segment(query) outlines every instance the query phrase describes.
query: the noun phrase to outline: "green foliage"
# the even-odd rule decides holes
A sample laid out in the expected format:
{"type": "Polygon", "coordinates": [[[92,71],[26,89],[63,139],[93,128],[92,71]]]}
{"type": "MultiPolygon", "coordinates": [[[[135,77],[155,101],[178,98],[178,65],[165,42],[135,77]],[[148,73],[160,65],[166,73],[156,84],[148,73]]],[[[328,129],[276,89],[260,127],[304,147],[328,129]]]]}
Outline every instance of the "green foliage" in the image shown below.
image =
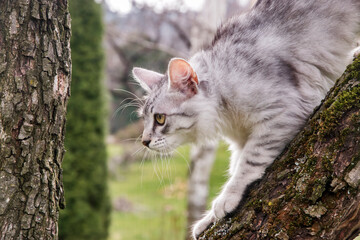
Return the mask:
{"type": "Polygon", "coordinates": [[[107,186],[107,176],[105,140],[105,125],[106,118],[104,90],[102,81],[103,75],[103,58],[102,39],[103,31],[101,6],[92,0],[70,0],[70,11],[72,18],[72,37],[71,41],[73,70],[72,75],[71,95],[68,106],[65,146],[67,151],[63,163],[63,180],[65,189],[66,209],[60,212],[59,239],[94,240],[106,239],[108,234],[109,217],[110,209],[107,186]]]}

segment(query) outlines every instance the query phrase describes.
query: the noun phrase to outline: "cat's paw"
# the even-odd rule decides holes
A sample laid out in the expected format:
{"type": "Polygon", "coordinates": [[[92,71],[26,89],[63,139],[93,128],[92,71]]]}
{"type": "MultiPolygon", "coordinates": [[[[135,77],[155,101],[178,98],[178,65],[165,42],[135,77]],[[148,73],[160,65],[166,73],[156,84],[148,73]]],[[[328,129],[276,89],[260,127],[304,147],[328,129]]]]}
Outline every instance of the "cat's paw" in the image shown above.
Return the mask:
{"type": "Polygon", "coordinates": [[[214,200],[212,206],[212,210],[214,213],[216,218],[220,219],[224,217],[226,214],[230,213],[235,210],[235,209],[238,205],[241,199],[241,195],[238,193],[230,193],[225,190],[214,200]]]}
{"type": "Polygon", "coordinates": [[[207,229],[209,225],[213,223],[217,220],[213,212],[211,211],[209,211],[203,218],[196,222],[196,223],[193,227],[192,235],[194,239],[195,240],[198,238],[201,233],[207,229]]]}
{"type": "Polygon", "coordinates": [[[203,231],[207,229],[209,225],[224,217],[225,217],[226,214],[230,213],[235,210],[239,203],[241,199],[241,194],[232,192],[223,191],[213,202],[211,211],[210,211],[200,220],[194,225],[193,230],[193,238],[196,239],[203,231]]]}

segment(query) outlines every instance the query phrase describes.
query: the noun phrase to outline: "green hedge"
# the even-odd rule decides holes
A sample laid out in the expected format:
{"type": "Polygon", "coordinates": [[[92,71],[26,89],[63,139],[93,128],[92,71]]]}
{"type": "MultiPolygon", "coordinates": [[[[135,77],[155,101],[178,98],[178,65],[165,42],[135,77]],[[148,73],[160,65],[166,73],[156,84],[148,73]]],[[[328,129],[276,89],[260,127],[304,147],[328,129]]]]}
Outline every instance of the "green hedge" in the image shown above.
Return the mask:
{"type": "Polygon", "coordinates": [[[72,19],[72,37],[71,42],[73,71],[72,76],[71,95],[68,106],[65,146],[67,151],[63,163],[63,178],[65,190],[66,209],[60,212],[59,238],[66,240],[74,239],[78,240],[107,239],[108,231],[110,207],[107,189],[107,175],[105,141],[105,125],[106,117],[103,78],[104,55],[102,47],[103,27],[101,6],[92,0],[70,0],[70,11],[72,19]]]}

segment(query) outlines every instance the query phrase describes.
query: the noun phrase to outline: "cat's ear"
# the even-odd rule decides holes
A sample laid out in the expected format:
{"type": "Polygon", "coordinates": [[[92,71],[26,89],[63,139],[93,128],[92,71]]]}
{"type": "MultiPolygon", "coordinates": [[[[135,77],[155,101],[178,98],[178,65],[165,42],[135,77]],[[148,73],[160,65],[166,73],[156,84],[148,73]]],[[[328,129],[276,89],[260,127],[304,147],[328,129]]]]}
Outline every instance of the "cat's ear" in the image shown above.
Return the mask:
{"type": "Polygon", "coordinates": [[[172,90],[179,91],[185,94],[189,97],[191,97],[198,93],[198,80],[197,76],[195,72],[191,66],[186,60],[178,58],[174,58],[172,59],[171,59],[168,67],[169,81],[169,89],[172,90]]]}
{"type": "Polygon", "coordinates": [[[148,92],[151,91],[155,84],[156,85],[163,77],[164,79],[164,75],[153,71],[141,68],[135,67],[134,67],[132,71],[134,77],[136,81],[140,84],[142,88],[148,92]]]}

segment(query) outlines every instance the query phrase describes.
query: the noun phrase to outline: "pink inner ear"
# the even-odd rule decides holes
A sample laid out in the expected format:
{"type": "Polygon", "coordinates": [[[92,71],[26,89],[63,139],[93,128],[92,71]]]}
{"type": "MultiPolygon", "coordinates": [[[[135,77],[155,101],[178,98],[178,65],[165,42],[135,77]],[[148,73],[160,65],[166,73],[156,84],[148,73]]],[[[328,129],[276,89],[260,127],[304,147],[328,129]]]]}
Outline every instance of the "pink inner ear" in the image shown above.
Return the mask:
{"type": "Polygon", "coordinates": [[[169,71],[169,83],[170,83],[169,87],[173,89],[175,89],[184,93],[189,96],[194,96],[197,92],[198,79],[195,72],[188,62],[182,59],[175,58],[177,59],[171,59],[169,66],[168,73],[169,71]]]}
{"type": "Polygon", "coordinates": [[[190,77],[192,69],[191,68],[189,64],[183,60],[179,59],[175,59],[177,60],[173,60],[170,64],[169,70],[170,78],[173,81],[182,81],[186,80],[190,77]]]}

